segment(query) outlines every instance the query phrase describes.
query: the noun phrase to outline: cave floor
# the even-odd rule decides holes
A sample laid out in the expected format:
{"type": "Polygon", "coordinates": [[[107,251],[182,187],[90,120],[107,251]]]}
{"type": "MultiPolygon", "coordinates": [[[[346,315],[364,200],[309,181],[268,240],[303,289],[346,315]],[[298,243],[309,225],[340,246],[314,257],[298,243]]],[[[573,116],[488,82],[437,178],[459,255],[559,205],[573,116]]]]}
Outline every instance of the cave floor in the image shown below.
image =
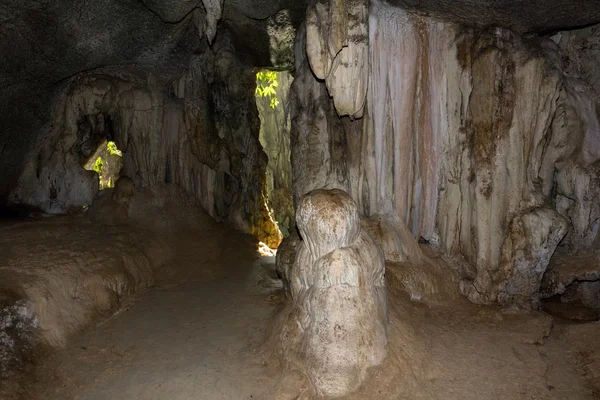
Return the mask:
{"type": "MultiPolygon", "coordinates": [[[[274,314],[284,300],[280,283],[276,278],[273,258],[257,258],[254,244],[248,237],[219,228],[215,231],[190,232],[172,241],[175,257],[158,271],[155,286],[130,298],[117,314],[70,341],[66,348],[54,352],[39,365],[29,388],[28,399],[76,399],[80,400],[121,399],[316,399],[302,374],[284,371],[269,351],[265,341],[274,314]]],[[[461,301],[443,307],[412,302],[392,283],[389,290],[390,325],[388,358],[382,367],[371,373],[369,380],[358,393],[345,397],[349,399],[578,399],[600,399],[600,392],[592,384],[600,378],[600,324],[557,324],[545,314],[517,312],[490,307],[480,307],[461,301]]]]}
{"type": "Polygon", "coordinates": [[[263,358],[255,356],[261,346],[264,330],[277,304],[278,286],[274,270],[274,258],[255,259],[256,246],[246,238],[223,237],[223,232],[213,232],[207,241],[206,231],[178,238],[174,243],[177,255],[157,273],[156,286],[130,299],[116,315],[71,341],[67,348],[57,352],[38,368],[36,385],[30,397],[42,399],[267,399],[277,383],[277,377],[272,376],[263,358]],[[215,249],[215,236],[222,240],[219,250],[215,249]],[[264,265],[273,266],[268,272],[264,265]]]}

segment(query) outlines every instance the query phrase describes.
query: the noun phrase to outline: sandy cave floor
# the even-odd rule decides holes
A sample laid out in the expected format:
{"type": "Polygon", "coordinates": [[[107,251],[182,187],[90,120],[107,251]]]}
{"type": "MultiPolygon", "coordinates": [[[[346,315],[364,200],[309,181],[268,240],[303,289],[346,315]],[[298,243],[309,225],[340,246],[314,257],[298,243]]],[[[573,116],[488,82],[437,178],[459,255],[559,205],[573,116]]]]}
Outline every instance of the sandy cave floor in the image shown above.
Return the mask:
{"type": "MultiPolygon", "coordinates": [[[[25,398],[34,400],[49,399],[113,400],[128,399],[316,399],[305,377],[296,372],[285,371],[269,350],[265,341],[274,315],[284,300],[280,283],[276,278],[273,259],[257,257],[255,243],[248,237],[213,223],[207,223],[204,229],[189,230],[170,239],[174,257],[156,273],[155,286],[128,299],[113,317],[85,331],[64,348],[54,352],[39,365],[29,384],[25,398]]],[[[555,321],[544,313],[523,313],[491,307],[479,307],[462,300],[446,306],[434,306],[410,301],[393,270],[402,266],[390,266],[388,273],[390,320],[388,359],[381,368],[372,372],[369,381],[360,392],[346,398],[355,399],[600,399],[600,327],[599,323],[572,324],[555,321]]]]}

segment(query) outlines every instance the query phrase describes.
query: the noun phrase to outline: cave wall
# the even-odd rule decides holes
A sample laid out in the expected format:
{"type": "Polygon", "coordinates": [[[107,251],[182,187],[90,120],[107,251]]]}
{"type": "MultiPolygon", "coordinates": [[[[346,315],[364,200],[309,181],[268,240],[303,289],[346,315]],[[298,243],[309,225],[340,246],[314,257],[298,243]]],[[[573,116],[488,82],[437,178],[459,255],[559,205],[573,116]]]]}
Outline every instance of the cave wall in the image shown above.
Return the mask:
{"type": "Polygon", "coordinates": [[[552,38],[521,36],[503,28],[476,29],[423,16],[374,1],[369,3],[367,20],[363,14],[368,2],[357,1],[343,9],[334,3],[314,2],[307,11],[306,33],[300,32],[297,43],[307,56],[297,60],[292,107],[292,140],[298,144],[292,151],[295,199],[318,187],[340,188],[350,192],[365,215],[394,214],[402,219],[416,238],[423,238],[438,246],[444,255],[464,263],[460,290],[474,302],[531,305],[538,304],[540,282],[559,243],[567,236],[571,252],[591,252],[598,235],[598,133],[598,94],[594,88],[594,72],[581,73],[598,60],[592,33],[569,32],[552,38]],[[352,78],[353,86],[335,89],[352,78]],[[570,52],[574,60],[565,67],[565,58],[570,52]],[[340,36],[344,50],[336,51],[340,36]],[[592,49],[581,53],[573,47],[592,49]]]}
{"type": "Polygon", "coordinates": [[[95,137],[109,136],[123,152],[124,164],[121,174],[131,177],[138,187],[153,187],[167,183],[176,184],[199,199],[206,211],[218,221],[228,220],[243,229],[259,236],[266,242],[275,234],[264,203],[265,174],[267,159],[258,140],[260,122],[254,98],[255,78],[254,71],[238,59],[227,35],[222,33],[215,43],[192,57],[184,73],[169,84],[153,73],[132,68],[108,68],[78,75],[65,84],[55,99],[52,124],[37,147],[37,157],[30,158],[16,188],[10,194],[11,202],[40,208],[45,212],[59,214],[91,204],[98,189],[96,172],[82,170],[90,129],[95,137]]]}

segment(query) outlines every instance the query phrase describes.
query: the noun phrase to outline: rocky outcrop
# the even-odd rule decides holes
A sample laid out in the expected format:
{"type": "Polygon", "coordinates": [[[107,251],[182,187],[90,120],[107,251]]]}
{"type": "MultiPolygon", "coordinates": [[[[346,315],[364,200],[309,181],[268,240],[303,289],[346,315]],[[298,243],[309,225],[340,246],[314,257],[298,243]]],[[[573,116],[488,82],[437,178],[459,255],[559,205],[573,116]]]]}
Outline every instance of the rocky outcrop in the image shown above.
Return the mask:
{"type": "Polygon", "coordinates": [[[121,176],[117,181],[113,190],[108,189],[95,198],[93,203],[86,212],[86,216],[96,223],[112,226],[126,224],[129,220],[129,211],[131,200],[134,195],[135,189],[133,181],[128,176],[121,176]]]}
{"type": "Polygon", "coordinates": [[[476,2],[468,0],[389,0],[389,4],[468,25],[481,27],[500,26],[510,29],[521,34],[537,32],[546,33],[568,28],[583,27],[598,22],[600,18],[600,12],[597,1],[591,1],[578,4],[556,1],[532,0],[525,3],[517,0],[480,0],[476,2]]]}
{"type": "Polygon", "coordinates": [[[416,265],[423,264],[425,257],[419,245],[402,221],[394,214],[388,215],[377,215],[361,218],[361,226],[374,240],[383,251],[385,256],[386,261],[405,263],[410,263],[416,265]]]}
{"type": "MultiPolygon", "coordinates": [[[[337,187],[348,191],[366,216],[384,214],[405,223],[415,238],[422,238],[437,246],[446,256],[464,258],[474,269],[463,276],[462,292],[474,302],[537,306],[541,281],[553,253],[564,238],[573,253],[591,249],[598,235],[598,195],[594,178],[600,141],[594,89],[563,68],[562,61],[571,43],[582,43],[576,33],[549,39],[525,39],[504,28],[477,30],[423,16],[377,2],[370,2],[368,28],[368,66],[357,55],[354,67],[368,70],[368,88],[363,118],[354,121],[332,114],[339,93],[326,81],[331,77],[332,47],[338,33],[339,9],[319,3],[308,10],[306,46],[312,72],[325,80],[325,85],[308,74],[304,63],[297,64],[297,78],[294,83],[292,136],[311,143],[312,152],[292,148],[300,156],[292,157],[295,199],[317,187],[337,187]]],[[[594,51],[589,51],[577,60],[596,60],[594,51]]],[[[361,84],[357,84],[353,95],[362,96],[361,84]]],[[[351,95],[345,92],[340,101],[351,95]]]]}
{"type": "Polygon", "coordinates": [[[285,361],[306,373],[319,394],[326,396],[341,396],[357,389],[365,379],[368,368],[381,364],[386,354],[387,299],[384,278],[384,260],[382,252],[369,235],[361,227],[356,203],[345,192],[338,190],[315,190],[303,197],[298,206],[297,223],[303,241],[298,244],[294,263],[287,272],[291,299],[282,314],[283,327],[278,337],[278,347],[285,361]]]}

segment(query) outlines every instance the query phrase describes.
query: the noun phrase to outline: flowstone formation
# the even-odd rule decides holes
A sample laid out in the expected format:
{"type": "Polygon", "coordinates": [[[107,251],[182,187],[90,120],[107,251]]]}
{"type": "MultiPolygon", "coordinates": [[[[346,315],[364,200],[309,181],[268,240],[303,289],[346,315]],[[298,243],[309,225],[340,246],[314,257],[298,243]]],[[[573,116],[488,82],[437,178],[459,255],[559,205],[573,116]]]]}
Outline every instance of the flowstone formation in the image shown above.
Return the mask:
{"type": "MultiPolygon", "coordinates": [[[[422,239],[436,246],[443,256],[467,264],[461,271],[461,292],[473,302],[539,307],[541,299],[554,291],[540,288],[555,252],[572,255],[592,255],[600,237],[597,172],[600,158],[600,124],[596,73],[598,27],[560,33],[552,37],[524,37],[506,27],[468,26],[427,16],[375,0],[368,2],[368,18],[357,12],[360,0],[346,8],[320,1],[308,7],[305,34],[301,28],[297,39],[296,78],[292,86],[291,121],[293,187],[295,200],[317,187],[338,188],[348,192],[366,217],[384,215],[407,225],[415,239],[422,239]],[[336,84],[352,76],[357,84],[339,91],[336,84]],[[341,107],[350,99],[364,99],[360,107],[341,107]],[[344,36],[353,27],[359,27],[364,34],[344,36]],[[353,52],[352,63],[346,63],[338,58],[353,52]],[[339,42],[344,50],[336,54],[339,42]]],[[[600,271],[600,258],[594,255],[591,272],[600,271]]]]}
{"type": "Polygon", "coordinates": [[[285,360],[306,373],[320,395],[331,396],[341,396],[357,389],[366,378],[368,368],[380,365],[386,355],[387,333],[387,311],[383,253],[366,231],[362,229],[356,204],[346,192],[335,190],[314,190],[301,199],[297,212],[297,225],[303,240],[298,244],[295,260],[291,268],[287,271],[291,301],[283,315],[283,326],[280,338],[280,349],[285,360]]]}

